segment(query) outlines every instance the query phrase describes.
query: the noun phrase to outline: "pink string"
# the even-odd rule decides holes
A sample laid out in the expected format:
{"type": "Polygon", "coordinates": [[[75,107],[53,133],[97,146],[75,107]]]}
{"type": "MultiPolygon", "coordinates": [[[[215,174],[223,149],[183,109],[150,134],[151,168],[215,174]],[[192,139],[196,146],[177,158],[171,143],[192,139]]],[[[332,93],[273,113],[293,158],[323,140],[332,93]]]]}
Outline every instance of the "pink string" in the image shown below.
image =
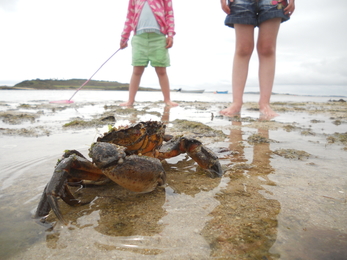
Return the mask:
{"type": "Polygon", "coordinates": [[[68,101],[69,103],[70,101],[78,91],[84,87],[93,77],[110,59],[121,49],[119,48],[116,52],[111,55],[99,68],[91,77],[78,88],[68,101]]]}

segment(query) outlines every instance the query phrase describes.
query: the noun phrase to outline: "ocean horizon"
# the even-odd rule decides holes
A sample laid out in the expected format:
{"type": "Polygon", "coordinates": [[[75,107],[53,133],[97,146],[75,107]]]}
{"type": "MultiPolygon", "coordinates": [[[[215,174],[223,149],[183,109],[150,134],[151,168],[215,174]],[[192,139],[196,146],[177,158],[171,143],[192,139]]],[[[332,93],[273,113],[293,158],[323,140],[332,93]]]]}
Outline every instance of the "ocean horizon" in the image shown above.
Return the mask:
{"type": "MultiPolygon", "coordinates": [[[[272,95],[290,95],[311,96],[318,96],[341,97],[347,97],[347,85],[285,85],[275,84],[273,88],[272,95]]],[[[213,87],[186,87],[182,86],[181,88],[187,90],[201,89],[205,89],[204,93],[208,93],[218,91],[228,91],[228,93],[232,93],[231,85],[228,87],[224,86],[219,88],[213,87]]],[[[246,86],[244,94],[259,94],[259,86],[246,86]]]]}

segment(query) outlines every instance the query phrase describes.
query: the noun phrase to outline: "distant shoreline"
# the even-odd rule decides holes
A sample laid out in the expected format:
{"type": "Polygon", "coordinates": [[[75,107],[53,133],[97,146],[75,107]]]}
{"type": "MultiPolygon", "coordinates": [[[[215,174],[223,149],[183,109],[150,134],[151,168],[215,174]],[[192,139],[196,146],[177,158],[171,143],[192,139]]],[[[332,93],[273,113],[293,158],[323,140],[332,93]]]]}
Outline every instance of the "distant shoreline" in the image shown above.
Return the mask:
{"type": "MultiPolygon", "coordinates": [[[[90,80],[86,85],[87,79],[78,79],[60,80],[44,79],[46,80],[38,79],[33,80],[26,80],[16,84],[13,86],[0,86],[0,90],[71,90],[75,90],[83,86],[83,89],[88,90],[109,90],[124,91],[128,91],[129,85],[128,83],[122,83],[115,81],[110,81],[90,80]]],[[[139,87],[139,90],[144,91],[160,91],[160,89],[148,88],[143,87],[139,87]]]]}

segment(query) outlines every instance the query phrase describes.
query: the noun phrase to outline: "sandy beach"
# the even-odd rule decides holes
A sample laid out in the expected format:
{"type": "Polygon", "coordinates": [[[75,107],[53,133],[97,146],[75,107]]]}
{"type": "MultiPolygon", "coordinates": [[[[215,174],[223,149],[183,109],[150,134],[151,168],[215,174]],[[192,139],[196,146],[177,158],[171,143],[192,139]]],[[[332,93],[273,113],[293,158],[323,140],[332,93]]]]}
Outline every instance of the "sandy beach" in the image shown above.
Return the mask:
{"type": "Polygon", "coordinates": [[[77,101],[72,104],[52,104],[39,97],[29,102],[0,100],[0,200],[0,259],[138,259],[303,259],[307,260],[334,259],[347,259],[347,105],[345,98],[322,98],[319,102],[309,101],[274,101],[271,107],[281,115],[269,120],[262,118],[258,111],[256,102],[249,101],[245,103],[240,117],[230,118],[221,116],[218,112],[230,103],[223,101],[217,102],[177,100],[180,107],[171,108],[164,106],[163,102],[140,101],[132,108],[118,107],[122,100],[108,101],[77,101]],[[86,156],[91,143],[108,129],[108,125],[116,126],[127,125],[147,120],[162,121],[167,125],[166,134],[182,135],[198,139],[218,156],[224,171],[223,177],[213,179],[185,154],[163,161],[163,165],[168,177],[166,186],[147,194],[134,194],[115,184],[98,187],[74,188],[75,195],[93,202],[79,207],[71,207],[61,202],[61,210],[69,224],[65,226],[58,222],[54,214],[50,214],[48,220],[56,223],[52,230],[40,225],[32,218],[43,190],[53,173],[55,164],[65,150],[76,149],[86,156]]]}

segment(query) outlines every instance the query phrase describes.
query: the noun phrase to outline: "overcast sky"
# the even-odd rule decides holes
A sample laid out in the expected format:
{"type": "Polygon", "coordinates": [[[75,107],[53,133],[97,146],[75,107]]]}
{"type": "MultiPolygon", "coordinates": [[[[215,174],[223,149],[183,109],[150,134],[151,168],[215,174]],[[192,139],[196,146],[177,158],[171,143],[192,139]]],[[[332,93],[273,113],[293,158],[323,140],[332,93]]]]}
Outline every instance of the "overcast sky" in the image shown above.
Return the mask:
{"type": "MultiPolygon", "coordinates": [[[[79,78],[88,79],[118,48],[127,10],[128,0],[14,0],[0,0],[0,22],[1,26],[0,55],[0,85],[10,85],[32,79],[62,79],[79,78]]],[[[306,1],[296,0],[296,9],[290,20],[282,24],[278,39],[276,84],[284,84],[343,85],[347,87],[347,30],[345,26],[347,5],[346,0],[332,2],[324,0],[306,1]]],[[[220,9],[220,0],[173,0],[177,33],[174,39],[174,47],[170,49],[171,65],[168,71],[172,89],[182,87],[216,89],[230,89],[232,63],[234,48],[234,30],[223,25],[226,14],[220,9]]],[[[128,83],[132,72],[131,59],[131,47],[120,51],[95,75],[93,79],[128,83]]],[[[159,88],[156,75],[152,67],[148,67],[141,82],[142,86],[159,88]]],[[[258,64],[255,52],[251,61],[248,85],[257,85],[257,74],[258,64]]]]}

